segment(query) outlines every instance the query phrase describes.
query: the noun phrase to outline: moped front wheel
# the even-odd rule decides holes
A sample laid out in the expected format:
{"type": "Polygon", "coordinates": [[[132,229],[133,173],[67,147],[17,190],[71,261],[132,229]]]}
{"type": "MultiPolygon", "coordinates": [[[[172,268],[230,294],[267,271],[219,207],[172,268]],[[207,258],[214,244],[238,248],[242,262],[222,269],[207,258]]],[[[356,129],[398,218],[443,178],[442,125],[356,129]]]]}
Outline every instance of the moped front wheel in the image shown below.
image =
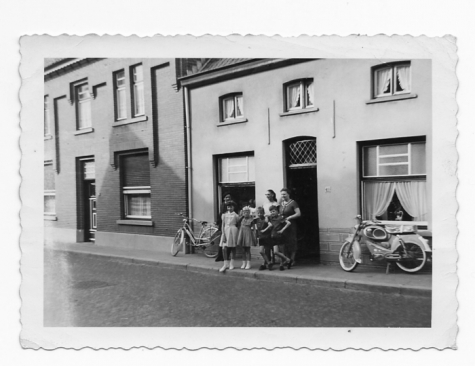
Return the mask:
{"type": "Polygon", "coordinates": [[[354,270],[358,266],[358,262],[356,260],[354,256],[353,249],[350,242],[345,241],[342,246],[339,253],[339,260],[341,268],[345,271],[350,272],[354,270]]]}
{"type": "Polygon", "coordinates": [[[420,271],[425,265],[427,261],[427,254],[419,244],[410,242],[404,242],[404,246],[405,246],[408,257],[404,260],[400,262],[396,262],[397,266],[401,269],[406,272],[413,273],[420,271]]]}
{"type": "Polygon", "coordinates": [[[182,230],[178,230],[178,231],[176,234],[172,243],[171,250],[171,254],[175,257],[182,248],[183,247],[184,235],[182,237],[182,230]]]}

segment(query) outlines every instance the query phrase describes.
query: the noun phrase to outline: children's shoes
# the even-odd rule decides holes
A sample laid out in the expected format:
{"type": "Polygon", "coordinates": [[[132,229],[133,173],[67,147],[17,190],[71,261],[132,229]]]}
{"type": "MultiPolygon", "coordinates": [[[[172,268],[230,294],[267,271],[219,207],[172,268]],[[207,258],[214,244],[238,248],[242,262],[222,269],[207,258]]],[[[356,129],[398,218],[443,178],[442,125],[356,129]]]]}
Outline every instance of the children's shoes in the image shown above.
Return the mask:
{"type": "Polygon", "coordinates": [[[245,267],[246,270],[250,269],[251,267],[250,261],[247,261],[247,263],[245,267]]]}

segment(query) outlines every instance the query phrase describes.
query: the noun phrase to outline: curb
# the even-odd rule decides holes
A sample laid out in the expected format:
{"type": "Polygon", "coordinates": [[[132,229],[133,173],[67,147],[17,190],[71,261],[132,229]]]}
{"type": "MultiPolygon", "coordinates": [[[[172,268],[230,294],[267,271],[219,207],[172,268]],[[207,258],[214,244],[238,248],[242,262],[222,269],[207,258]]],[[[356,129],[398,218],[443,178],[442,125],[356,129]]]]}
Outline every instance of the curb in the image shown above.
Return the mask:
{"type": "Polygon", "coordinates": [[[335,288],[359,291],[401,295],[406,296],[431,297],[433,291],[424,287],[381,284],[375,284],[351,280],[312,277],[295,275],[279,275],[275,269],[271,274],[267,271],[263,272],[256,270],[227,270],[224,274],[219,272],[217,268],[207,265],[188,263],[173,263],[156,259],[133,258],[124,255],[114,254],[97,253],[85,251],[60,248],[47,248],[52,250],[89,256],[97,256],[120,262],[153,266],[158,266],[162,268],[177,269],[200,273],[212,273],[216,275],[223,276],[241,277],[251,279],[273,282],[278,282],[295,283],[303,285],[310,285],[320,287],[335,288]]]}

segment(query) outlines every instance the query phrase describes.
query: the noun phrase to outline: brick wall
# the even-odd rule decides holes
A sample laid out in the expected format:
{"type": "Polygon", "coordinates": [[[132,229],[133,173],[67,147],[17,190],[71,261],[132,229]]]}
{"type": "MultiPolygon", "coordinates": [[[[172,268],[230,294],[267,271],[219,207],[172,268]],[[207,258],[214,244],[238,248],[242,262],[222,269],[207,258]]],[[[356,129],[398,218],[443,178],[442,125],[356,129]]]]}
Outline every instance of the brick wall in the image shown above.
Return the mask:
{"type": "Polygon", "coordinates": [[[52,132],[53,138],[45,141],[45,160],[52,160],[56,170],[56,205],[57,221],[45,221],[45,226],[70,229],[81,233],[83,210],[80,206],[81,176],[79,168],[79,158],[91,156],[95,158],[98,231],[150,235],[173,236],[180,224],[180,220],[172,214],[176,212],[186,212],[185,149],[183,91],[176,88],[175,59],[105,59],[81,67],[45,82],[45,93],[55,107],[51,114],[52,132]],[[129,151],[143,149],[149,151],[153,226],[118,225],[117,220],[122,219],[120,169],[114,162],[114,155],[129,151]],[[71,102],[70,84],[86,78],[95,98],[91,102],[92,133],[76,134],[76,104],[71,102]],[[144,69],[145,120],[134,122],[131,115],[130,67],[142,62],[144,69]],[[115,120],[114,89],[113,72],[125,69],[127,84],[127,121],[132,123],[125,123],[118,126],[115,120]]]}

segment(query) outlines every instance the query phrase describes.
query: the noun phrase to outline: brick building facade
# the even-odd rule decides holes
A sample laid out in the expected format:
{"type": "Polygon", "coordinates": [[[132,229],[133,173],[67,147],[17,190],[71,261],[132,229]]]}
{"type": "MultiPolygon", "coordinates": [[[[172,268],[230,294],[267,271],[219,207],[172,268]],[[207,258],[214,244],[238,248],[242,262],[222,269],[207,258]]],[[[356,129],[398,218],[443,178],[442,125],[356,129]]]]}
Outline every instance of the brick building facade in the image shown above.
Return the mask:
{"type": "Polygon", "coordinates": [[[183,96],[176,79],[200,67],[201,59],[45,59],[44,117],[45,129],[44,141],[45,159],[45,242],[79,242],[94,241],[98,245],[152,248],[159,243],[170,241],[181,221],[173,213],[187,211],[186,168],[186,151],[183,96]]]}

